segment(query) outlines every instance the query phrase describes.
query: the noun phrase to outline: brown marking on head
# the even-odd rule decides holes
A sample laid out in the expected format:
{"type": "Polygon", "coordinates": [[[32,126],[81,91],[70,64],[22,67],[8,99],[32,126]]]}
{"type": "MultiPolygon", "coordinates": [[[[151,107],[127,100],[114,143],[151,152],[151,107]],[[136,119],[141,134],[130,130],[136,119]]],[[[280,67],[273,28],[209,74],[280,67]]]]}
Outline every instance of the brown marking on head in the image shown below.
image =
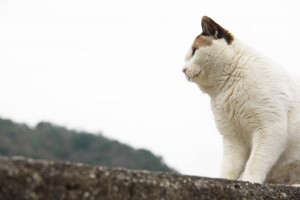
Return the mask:
{"type": "Polygon", "coordinates": [[[197,48],[205,46],[209,46],[212,45],[212,39],[205,37],[201,35],[200,35],[196,37],[193,44],[193,48],[197,48]]]}
{"type": "Polygon", "coordinates": [[[193,43],[192,48],[193,53],[192,54],[196,53],[195,52],[198,48],[212,45],[212,43],[213,43],[211,38],[206,37],[202,35],[200,35],[196,37],[193,43]]]}
{"type": "Polygon", "coordinates": [[[231,44],[234,39],[233,35],[227,30],[222,27],[210,18],[206,16],[203,16],[202,19],[201,26],[202,24],[202,29],[203,31],[201,35],[208,36],[209,36],[215,39],[220,39],[224,38],[227,43],[230,44],[231,44]]]}

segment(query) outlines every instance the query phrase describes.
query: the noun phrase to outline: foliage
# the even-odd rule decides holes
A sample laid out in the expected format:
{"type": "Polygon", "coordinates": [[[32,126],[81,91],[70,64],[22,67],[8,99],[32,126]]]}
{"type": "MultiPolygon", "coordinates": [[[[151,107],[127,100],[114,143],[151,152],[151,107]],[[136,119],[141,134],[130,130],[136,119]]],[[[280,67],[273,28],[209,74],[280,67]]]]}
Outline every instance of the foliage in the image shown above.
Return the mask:
{"type": "Polygon", "coordinates": [[[161,157],[153,155],[150,151],[143,149],[138,150],[114,140],[109,139],[100,134],[97,135],[84,132],[79,132],[45,122],[42,122],[31,128],[24,124],[19,124],[15,123],[10,120],[0,118],[0,155],[11,156],[16,155],[53,160],[79,162],[96,165],[101,165],[115,167],[123,167],[133,169],[142,169],[156,171],[175,172],[174,170],[166,165],[161,157]]]}

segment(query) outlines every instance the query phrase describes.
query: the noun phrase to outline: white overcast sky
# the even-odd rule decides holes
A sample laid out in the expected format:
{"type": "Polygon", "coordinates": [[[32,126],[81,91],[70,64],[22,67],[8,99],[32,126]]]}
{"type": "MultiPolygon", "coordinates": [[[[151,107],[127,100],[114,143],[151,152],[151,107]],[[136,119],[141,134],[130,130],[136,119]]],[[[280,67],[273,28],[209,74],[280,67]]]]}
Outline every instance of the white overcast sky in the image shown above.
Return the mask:
{"type": "Polygon", "coordinates": [[[131,145],[136,148],[146,148],[163,157],[166,163],[185,174],[218,177],[222,154],[221,136],[217,132],[210,108],[209,97],[202,94],[194,84],[187,82],[181,71],[184,63],[184,56],[195,36],[201,32],[201,17],[206,14],[228,29],[237,37],[265,54],[291,72],[300,74],[300,2],[295,0],[269,1],[254,0],[246,1],[162,0],[108,0],[0,0],[0,114],[2,118],[7,118],[33,126],[40,121],[47,121],[74,129],[90,131],[96,133],[101,131],[106,136],[131,145]]]}

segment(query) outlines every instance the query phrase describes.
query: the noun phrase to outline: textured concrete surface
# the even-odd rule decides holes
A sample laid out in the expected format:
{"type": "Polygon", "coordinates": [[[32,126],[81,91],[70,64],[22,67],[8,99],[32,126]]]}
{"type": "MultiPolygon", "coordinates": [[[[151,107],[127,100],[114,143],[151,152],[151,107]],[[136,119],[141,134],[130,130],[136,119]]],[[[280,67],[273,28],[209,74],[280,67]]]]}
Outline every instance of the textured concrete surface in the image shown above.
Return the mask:
{"type": "Polygon", "coordinates": [[[0,157],[0,200],[27,200],[31,199],[52,200],[68,199],[112,200],[185,200],[208,199],[300,199],[300,188],[280,185],[268,185],[256,184],[218,179],[214,179],[165,173],[156,173],[144,171],[132,171],[124,169],[99,167],[70,163],[60,163],[48,161],[27,159],[22,157],[14,157],[12,158],[0,157]]]}

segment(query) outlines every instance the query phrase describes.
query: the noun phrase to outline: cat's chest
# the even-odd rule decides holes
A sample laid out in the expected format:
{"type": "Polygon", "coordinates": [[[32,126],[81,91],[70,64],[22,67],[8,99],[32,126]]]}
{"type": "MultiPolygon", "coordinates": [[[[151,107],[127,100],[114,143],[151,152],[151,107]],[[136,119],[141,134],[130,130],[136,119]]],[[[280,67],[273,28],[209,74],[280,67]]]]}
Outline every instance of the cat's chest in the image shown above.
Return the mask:
{"type": "Polygon", "coordinates": [[[211,107],[213,112],[216,124],[221,134],[226,135],[235,133],[239,133],[247,135],[256,127],[251,126],[253,123],[251,117],[249,117],[251,111],[249,107],[249,103],[247,100],[237,96],[232,95],[226,96],[225,95],[211,101],[211,107]]]}

